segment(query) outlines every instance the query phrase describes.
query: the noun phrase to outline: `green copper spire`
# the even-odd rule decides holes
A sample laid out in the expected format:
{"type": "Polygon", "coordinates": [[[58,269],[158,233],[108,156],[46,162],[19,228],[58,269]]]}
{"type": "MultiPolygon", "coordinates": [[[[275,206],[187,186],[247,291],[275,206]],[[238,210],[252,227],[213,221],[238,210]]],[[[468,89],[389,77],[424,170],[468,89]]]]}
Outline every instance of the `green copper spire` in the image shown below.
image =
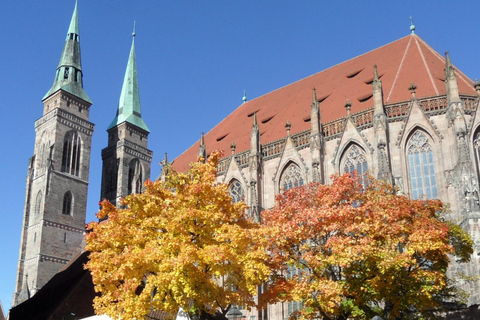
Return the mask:
{"type": "Polygon", "coordinates": [[[57,91],[61,89],[74,95],[90,103],[92,103],[90,99],[83,89],[83,76],[81,64],[80,44],[78,22],[77,3],[76,3],[68,31],[64,46],[58,66],[54,82],[51,88],[43,99],[45,99],[57,91]]]}
{"type": "Polygon", "coordinates": [[[148,132],[150,132],[147,126],[141,116],[141,108],[138,81],[135,52],[135,23],[132,35],[133,36],[131,49],[128,61],[123,84],[116,116],[110,125],[107,130],[111,129],[117,125],[126,121],[148,132]]]}

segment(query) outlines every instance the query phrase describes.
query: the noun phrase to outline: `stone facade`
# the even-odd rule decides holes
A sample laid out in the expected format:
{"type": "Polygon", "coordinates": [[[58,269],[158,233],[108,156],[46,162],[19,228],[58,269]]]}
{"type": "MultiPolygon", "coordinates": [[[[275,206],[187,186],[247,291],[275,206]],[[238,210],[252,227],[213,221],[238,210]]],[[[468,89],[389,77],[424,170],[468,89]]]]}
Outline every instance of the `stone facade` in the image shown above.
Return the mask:
{"type": "Polygon", "coordinates": [[[21,245],[14,305],[26,299],[44,285],[49,280],[84,247],[83,238],[85,226],[91,144],[94,125],[88,121],[90,103],[83,100],[63,90],[59,90],[44,100],[44,114],[35,124],[36,137],[35,142],[34,155],[30,160],[27,178],[26,196],[21,245]]]}
{"type": "MultiPolygon", "coordinates": [[[[310,105],[291,104],[297,108],[293,115],[306,113],[305,109],[310,110],[310,118],[302,118],[310,127],[293,133],[294,127],[287,118],[283,137],[261,144],[261,131],[267,135],[270,117],[260,123],[257,118],[258,110],[262,111],[262,102],[252,100],[251,112],[241,108],[248,108],[248,103],[239,107],[238,113],[251,118],[250,147],[238,152],[234,142],[231,146],[232,155],[221,159],[218,169],[218,182],[229,184],[233,199],[240,196],[250,207],[250,214],[259,221],[261,209],[274,207],[275,197],[284,190],[311,182],[331,183],[330,176],[356,170],[362,173],[368,172],[377,178],[389,181],[397,187],[399,193],[414,198],[438,198],[450,205],[451,211],[447,218],[462,226],[471,236],[475,243],[475,250],[470,262],[462,264],[452,261],[449,273],[459,286],[469,293],[468,306],[480,303],[480,281],[463,281],[462,276],[478,278],[480,267],[480,215],[478,191],[480,144],[480,122],[479,107],[480,83],[472,83],[469,94],[460,93],[456,73],[447,54],[444,63],[445,75],[443,79],[445,91],[432,96],[417,96],[417,87],[413,82],[402,90],[410,93],[410,99],[385,103],[384,90],[375,65],[371,70],[373,81],[368,82],[372,92],[368,99],[372,105],[352,114],[352,104],[347,100],[344,106],[343,116],[328,122],[321,122],[321,99],[317,99],[317,90],[310,88],[313,97],[310,105]]],[[[248,319],[285,319],[299,306],[298,302],[271,304],[266,310],[242,311],[248,319]]],[[[206,149],[213,150],[219,148],[219,138],[210,147],[207,134],[201,138],[199,153],[207,154],[206,149]]],[[[241,142],[241,137],[229,135],[232,140],[241,142]]],[[[224,137],[223,132],[212,132],[214,136],[224,137]]],[[[262,100],[268,100],[268,93],[262,100]]],[[[233,120],[226,118],[226,124],[233,120]]],[[[180,156],[179,163],[185,163],[180,156]]],[[[281,95],[275,90],[272,94],[281,95]]]]}

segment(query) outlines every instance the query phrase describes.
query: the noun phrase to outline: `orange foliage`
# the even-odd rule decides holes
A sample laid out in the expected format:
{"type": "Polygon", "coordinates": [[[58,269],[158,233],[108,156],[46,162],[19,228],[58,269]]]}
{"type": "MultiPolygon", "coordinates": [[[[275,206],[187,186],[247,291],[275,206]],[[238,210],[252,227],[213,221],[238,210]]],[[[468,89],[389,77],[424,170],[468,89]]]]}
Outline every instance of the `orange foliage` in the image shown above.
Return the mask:
{"type": "Polygon", "coordinates": [[[335,178],[332,185],[311,184],[307,186],[291,189],[278,196],[276,207],[262,213],[265,231],[268,235],[270,244],[268,249],[277,270],[264,297],[265,301],[274,301],[279,298],[290,301],[302,301],[303,309],[300,314],[303,318],[328,319],[370,319],[377,314],[386,319],[426,317],[432,310],[438,310],[443,299],[453,299],[453,288],[449,285],[446,273],[449,262],[449,255],[456,255],[463,261],[467,261],[472,253],[472,243],[468,235],[458,227],[441,219],[445,209],[440,200],[411,200],[404,196],[397,195],[392,187],[382,182],[370,180],[364,189],[358,177],[348,174],[335,178]],[[285,277],[287,264],[301,270],[301,276],[289,278],[285,277]]]}

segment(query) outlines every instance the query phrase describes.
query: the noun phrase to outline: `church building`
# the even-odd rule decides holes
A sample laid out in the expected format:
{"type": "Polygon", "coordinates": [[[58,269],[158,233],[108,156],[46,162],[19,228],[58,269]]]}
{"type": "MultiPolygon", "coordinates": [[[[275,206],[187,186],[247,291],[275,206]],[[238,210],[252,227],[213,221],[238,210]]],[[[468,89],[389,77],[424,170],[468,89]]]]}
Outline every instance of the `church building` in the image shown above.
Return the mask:
{"type": "MultiPolygon", "coordinates": [[[[276,195],[285,190],[312,182],[331,183],[331,176],[357,170],[359,174],[370,173],[376,178],[389,181],[398,188],[399,193],[415,199],[421,198],[440,199],[451,206],[451,214],[447,218],[459,224],[470,233],[475,243],[475,251],[469,264],[458,264],[452,261],[451,275],[479,276],[480,233],[478,220],[480,216],[478,189],[480,150],[480,117],[478,108],[480,91],[480,82],[474,82],[454,67],[448,52],[443,57],[417,35],[412,24],[411,33],[407,36],[247,102],[245,98],[243,103],[195,144],[173,161],[173,167],[180,171],[186,170],[190,162],[215,150],[222,150],[227,154],[219,163],[217,181],[228,185],[234,201],[244,200],[249,206],[250,214],[259,221],[261,210],[274,207],[276,195]]],[[[267,319],[285,319],[300,306],[297,302],[273,305],[251,317],[267,319]]],[[[478,304],[480,300],[480,284],[478,280],[467,283],[459,280],[459,285],[470,294],[468,304],[478,304]]]]}
{"type": "MultiPolygon", "coordinates": [[[[450,219],[469,232],[475,243],[475,251],[470,262],[463,264],[452,262],[451,275],[479,276],[480,234],[480,206],[478,194],[480,148],[479,81],[474,82],[454,66],[448,52],[443,57],[416,34],[412,24],[411,34],[378,48],[249,101],[244,96],[244,103],[173,161],[173,169],[184,172],[199,155],[205,158],[214,150],[223,150],[225,154],[218,167],[218,182],[227,184],[234,201],[245,201],[253,218],[260,222],[262,210],[275,206],[275,197],[285,190],[312,182],[331,183],[331,176],[356,170],[361,174],[369,172],[376,178],[389,181],[398,188],[398,192],[414,199],[423,198],[440,199],[451,206],[450,219]]],[[[73,265],[81,275],[78,257],[87,258],[83,253],[91,144],[94,125],[89,120],[91,101],[83,87],[77,6],[76,4],[52,87],[43,98],[43,114],[35,123],[35,138],[34,153],[29,161],[20,251],[13,305],[19,319],[23,318],[39,304],[41,292],[48,298],[48,290],[57,290],[51,279],[73,279],[61,274],[73,265]]],[[[150,178],[150,166],[153,154],[147,144],[150,130],[142,118],[135,55],[135,38],[133,38],[116,115],[108,128],[108,140],[102,152],[103,169],[101,184],[101,197],[119,205],[119,199],[129,194],[140,192],[144,181],[150,178]]],[[[283,320],[300,307],[298,302],[274,304],[263,310],[241,313],[250,320],[262,319],[283,320]]],[[[479,280],[466,283],[459,281],[459,285],[469,293],[469,305],[480,304],[480,284],[479,280]]]]}

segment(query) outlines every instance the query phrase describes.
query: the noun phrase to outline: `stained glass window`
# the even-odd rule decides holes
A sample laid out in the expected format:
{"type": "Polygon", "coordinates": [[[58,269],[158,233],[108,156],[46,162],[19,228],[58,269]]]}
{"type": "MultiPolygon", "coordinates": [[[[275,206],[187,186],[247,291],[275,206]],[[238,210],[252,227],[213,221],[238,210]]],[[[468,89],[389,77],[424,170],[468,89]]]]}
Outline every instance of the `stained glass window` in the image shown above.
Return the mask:
{"type": "Polygon", "coordinates": [[[474,148],[475,160],[477,168],[477,171],[480,175],[480,131],[478,131],[475,135],[473,143],[474,148]]]}
{"type": "Polygon", "coordinates": [[[235,179],[230,183],[229,188],[230,195],[232,199],[232,202],[236,203],[237,202],[244,201],[245,197],[245,193],[243,188],[241,184],[238,180],[235,179]]]}
{"type": "Polygon", "coordinates": [[[434,199],[437,198],[437,191],[435,175],[433,152],[427,136],[422,131],[416,131],[408,142],[407,147],[408,165],[412,195],[412,199],[417,199],[423,196],[430,199],[434,199]]]}
{"type": "Polygon", "coordinates": [[[352,173],[356,170],[358,174],[361,178],[364,185],[366,181],[365,173],[368,171],[368,165],[364,151],[356,144],[352,144],[346,151],[344,154],[343,163],[343,171],[344,173],[348,172],[352,173]]]}
{"type": "Polygon", "coordinates": [[[284,171],[284,172],[281,179],[280,187],[282,187],[284,191],[285,191],[294,187],[303,186],[304,182],[300,169],[297,164],[291,163],[284,171]]]}

